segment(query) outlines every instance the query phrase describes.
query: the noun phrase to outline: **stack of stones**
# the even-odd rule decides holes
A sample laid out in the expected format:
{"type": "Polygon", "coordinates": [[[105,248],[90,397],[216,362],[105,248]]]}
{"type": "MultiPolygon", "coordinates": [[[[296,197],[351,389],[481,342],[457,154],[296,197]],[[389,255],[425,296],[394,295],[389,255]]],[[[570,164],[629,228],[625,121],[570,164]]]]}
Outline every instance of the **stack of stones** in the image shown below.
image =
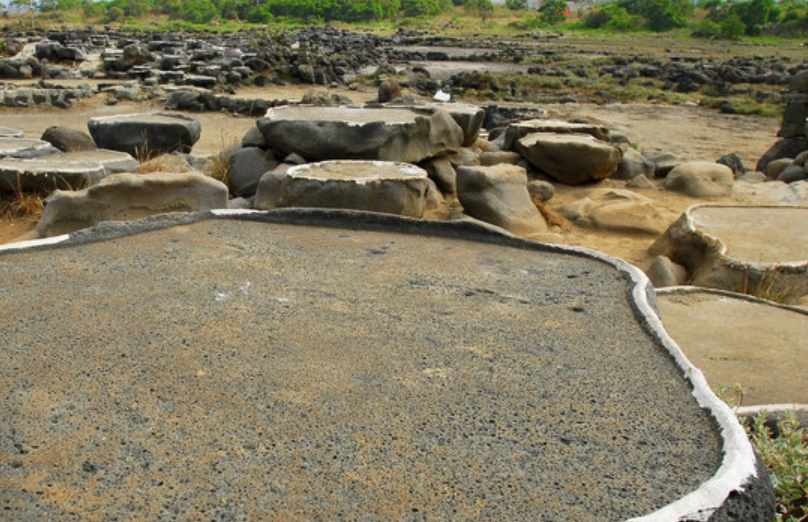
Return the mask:
{"type": "Polygon", "coordinates": [[[806,123],[808,116],[808,71],[792,77],[789,83],[789,91],[786,95],[786,107],[784,113],[781,128],[777,136],[787,139],[800,136],[804,137],[808,135],[806,123]]]}

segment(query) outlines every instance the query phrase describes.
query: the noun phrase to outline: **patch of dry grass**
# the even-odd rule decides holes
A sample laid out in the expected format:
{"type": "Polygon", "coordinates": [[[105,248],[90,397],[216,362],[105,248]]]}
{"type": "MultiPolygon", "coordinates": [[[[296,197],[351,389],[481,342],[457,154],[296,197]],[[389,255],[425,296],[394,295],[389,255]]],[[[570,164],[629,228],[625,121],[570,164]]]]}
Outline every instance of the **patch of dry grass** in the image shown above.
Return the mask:
{"type": "Polygon", "coordinates": [[[27,193],[22,190],[21,182],[19,173],[18,172],[16,185],[10,194],[4,195],[0,199],[0,216],[6,219],[29,220],[38,220],[44,211],[44,203],[42,195],[38,193],[27,193]]]}

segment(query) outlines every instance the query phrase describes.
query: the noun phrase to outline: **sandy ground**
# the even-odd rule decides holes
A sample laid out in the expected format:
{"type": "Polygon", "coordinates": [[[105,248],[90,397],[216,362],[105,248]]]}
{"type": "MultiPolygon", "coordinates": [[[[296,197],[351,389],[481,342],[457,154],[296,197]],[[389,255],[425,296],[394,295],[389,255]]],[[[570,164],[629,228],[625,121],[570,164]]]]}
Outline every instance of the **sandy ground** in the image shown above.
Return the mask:
{"type": "MultiPolygon", "coordinates": [[[[607,125],[615,132],[624,133],[641,151],[660,150],[669,152],[682,159],[714,161],[723,155],[734,152],[740,156],[747,168],[753,168],[757,160],[775,140],[780,121],[774,119],[722,114],[695,107],[642,104],[585,105],[573,104],[545,106],[551,117],[568,120],[582,119],[607,125]]],[[[76,104],[70,110],[38,109],[1,109],[0,116],[1,125],[22,130],[27,137],[38,138],[45,129],[54,124],[84,130],[89,117],[159,110],[157,105],[138,103],[120,103],[109,107],[99,97],[76,104]]],[[[651,262],[647,250],[656,235],[616,233],[576,228],[558,235],[552,240],[568,244],[587,247],[614,255],[644,268],[651,262]]],[[[203,156],[214,154],[230,144],[239,141],[246,131],[254,126],[254,118],[234,117],[224,113],[194,114],[202,123],[202,135],[193,152],[203,156]]],[[[662,190],[644,190],[641,194],[652,199],[657,209],[672,222],[689,206],[701,201],[662,190]]],[[[556,196],[550,203],[550,208],[556,210],[565,204],[585,197],[595,190],[607,187],[622,188],[625,183],[617,180],[580,187],[573,187],[556,184],[556,196]]],[[[239,92],[237,96],[297,100],[312,87],[287,86],[264,89],[254,88],[239,92]]],[[[4,220],[0,222],[0,242],[7,242],[31,229],[34,223],[4,220]]],[[[366,88],[355,91],[320,88],[326,92],[342,94],[359,103],[372,99],[375,93],[366,88]]],[[[717,200],[722,203],[755,203],[755,197],[746,192],[717,200]]]]}

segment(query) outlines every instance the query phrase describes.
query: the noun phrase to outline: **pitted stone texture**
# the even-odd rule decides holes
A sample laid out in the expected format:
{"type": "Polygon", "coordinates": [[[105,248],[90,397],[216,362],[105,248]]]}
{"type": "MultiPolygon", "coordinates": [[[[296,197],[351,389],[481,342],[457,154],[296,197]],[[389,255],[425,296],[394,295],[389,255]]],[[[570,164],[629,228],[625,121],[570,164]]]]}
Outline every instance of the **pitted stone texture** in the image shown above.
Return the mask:
{"type": "Polygon", "coordinates": [[[394,162],[337,160],[297,166],[289,169],[281,181],[281,199],[283,206],[292,207],[338,208],[388,213],[409,217],[421,218],[425,210],[427,187],[427,172],[417,166],[394,162]]]}
{"type": "MultiPolygon", "coordinates": [[[[0,271],[15,282],[12,291],[0,292],[0,307],[16,313],[4,315],[0,351],[0,505],[11,506],[5,516],[21,522],[49,519],[128,519],[148,513],[155,519],[414,519],[453,520],[459,516],[492,520],[622,520],[647,514],[694,491],[715,473],[722,460],[722,439],[709,414],[699,407],[680,368],[635,315],[624,274],[603,261],[552,251],[530,242],[472,241],[457,237],[457,229],[407,221],[412,231],[447,230],[442,236],[363,230],[364,216],[330,217],[317,227],[272,223],[209,221],[79,246],[0,254],[0,271]],[[70,307],[53,301],[51,295],[70,296],[70,307]]],[[[137,230],[122,224],[103,227],[97,231],[137,230]]]]}
{"type": "Polygon", "coordinates": [[[566,184],[576,185],[607,178],[615,173],[623,157],[623,151],[618,147],[588,135],[569,134],[533,133],[517,141],[516,148],[530,163],[541,171],[566,184]]]}
{"type": "Polygon", "coordinates": [[[104,221],[117,220],[132,220],[155,214],[224,208],[228,207],[228,189],[223,183],[203,175],[195,173],[153,173],[149,174],[120,174],[109,176],[93,187],[77,192],[57,191],[48,198],[45,211],[34,231],[41,237],[49,237],[89,227],[104,221]]]}
{"type": "Polygon", "coordinates": [[[176,151],[189,153],[201,134],[201,125],[198,120],[181,114],[162,112],[108,116],[92,118],[88,121],[88,129],[98,147],[125,152],[139,158],[149,158],[176,151]]]}
{"type": "Polygon", "coordinates": [[[664,183],[665,188],[669,190],[682,193],[695,198],[708,198],[725,196],[731,193],[734,182],[734,174],[730,168],[721,164],[710,162],[689,162],[678,165],[666,177],[664,183]]]}
{"type": "Polygon", "coordinates": [[[96,161],[81,159],[72,156],[66,159],[67,154],[59,153],[32,159],[18,159],[8,158],[0,159],[0,192],[12,192],[16,190],[49,192],[58,189],[79,189],[96,183],[107,175],[103,165],[96,161]]]}
{"type": "Polygon", "coordinates": [[[513,123],[507,127],[505,134],[504,150],[518,150],[518,141],[530,134],[537,133],[566,134],[574,134],[589,135],[601,141],[610,142],[610,134],[609,129],[601,125],[589,124],[571,123],[563,121],[551,120],[534,119],[513,123]]]}
{"type": "Polygon", "coordinates": [[[458,198],[466,213],[475,218],[500,227],[516,235],[523,236],[545,232],[547,228],[547,223],[532,201],[528,188],[527,172],[522,168],[514,165],[501,164],[489,167],[475,166],[462,166],[457,168],[457,184],[458,198]]]}
{"type": "Polygon", "coordinates": [[[808,236],[804,224],[808,218],[808,207],[743,207],[700,205],[690,208],[661,235],[649,249],[653,255],[664,255],[687,268],[690,282],[694,285],[762,295],[766,294],[777,295],[784,299],[795,299],[808,293],[808,236]]]}
{"type": "Polygon", "coordinates": [[[275,160],[272,153],[257,147],[246,147],[232,153],[229,159],[228,180],[231,190],[235,195],[243,197],[250,197],[254,195],[262,176],[278,166],[279,162],[275,160]]]}
{"type": "Polygon", "coordinates": [[[4,137],[0,136],[0,158],[6,158],[29,159],[40,157],[58,152],[58,150],[46,141],[26,138],[8,137],[4,137]]]}
{"type": "Polygon", "coordinates": [[[395,161],[413,163],[459,150],[463,139],[463,131],[447,112],[441,110],[425,114],[407,109],[368,109],[348,107],[335,107],[287,106],[268,110],[266,117],[258,120],[257,124],[271,148],[284,154],[296,153],[310,161],[349,159],[395,161]]]}
{"type": "Polygon", "coordinates": [[[739,383],[744,389],[744,406],[771,404],[808,404],[808,380],[801,377],[808,374],[808,349],[805,342],[805,334],[808,330],[808,312],[802,309],[782,306],[744,295],[689,287],[662,291],[658,294],[661,318],[667,330],[694,364],[702,370],[713,388],[739,383]]]}

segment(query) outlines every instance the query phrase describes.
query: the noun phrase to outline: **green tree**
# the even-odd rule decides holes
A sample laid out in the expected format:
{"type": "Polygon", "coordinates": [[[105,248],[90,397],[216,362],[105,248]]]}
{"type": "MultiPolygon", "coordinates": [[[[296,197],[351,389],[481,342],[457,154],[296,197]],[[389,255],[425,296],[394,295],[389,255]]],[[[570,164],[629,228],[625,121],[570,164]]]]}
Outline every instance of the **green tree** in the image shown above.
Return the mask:
{"type": "Polygon", "coordinates": [[[432,16],[439,14],[447,10],[451,6],[451,2],[446,2],[443,0],[401,0],[401,5],[404,15],[409,17],[432,16]]]}
{"type": "Polygon", "coordinates": [[[736,15],[746,27],[746,34],[751,35],[759,34],[761,27],[775,21],[780,13],[774,5],[774,0],[750,0],[746,2],[733,4],[730,10],[730,14],[736,15]]]}
{"type": "Polygon", "coordinates": [[[528,4],[527,0],[506,0],[505,4],[508,9],[513,10],[528,10],[528,4]]]}
{"type": "Polygon", "coordinates": [[[656,32],[661,32],[685,26],[687,21],[687,17],[693,10],[692,6],[688,0],[651,0],[647,6],[645,16],[648,22],[649,29],[656,32]]]}
{"type": "Polygon", "coordinates": [[[565,11],[567,10],[567,3],[563,0],[545,0],[538,9],[540,17],[543,23],[549,25],[556,25],[562,22],[566,19],[565,11]]]}

